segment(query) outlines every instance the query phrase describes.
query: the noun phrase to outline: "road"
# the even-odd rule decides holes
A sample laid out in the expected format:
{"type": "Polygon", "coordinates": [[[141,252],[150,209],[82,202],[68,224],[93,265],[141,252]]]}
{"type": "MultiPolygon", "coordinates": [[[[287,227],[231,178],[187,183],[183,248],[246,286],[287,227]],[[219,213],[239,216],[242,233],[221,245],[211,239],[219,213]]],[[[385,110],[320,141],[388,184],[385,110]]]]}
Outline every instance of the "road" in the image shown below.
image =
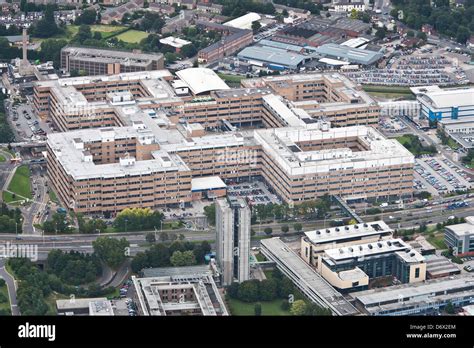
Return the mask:
{"type": "MultiPolygon", "coordinates": [[[[447,210],[445,204],[441,204],[425,208],[409,209],[390,212],[384,212],[380,214],[362,216],[362,219],[367,222],[381,219],[386,221],[391,228],[398,229],[403,228],[408,229],[417,227],[423,223],[435,224],[439,222],[444,222],[451,216],[464,217],[474,215],[474,207],[469,207],[453,210],[447,210]]],[[[23,244],[33,244],[38,246],[39,259],[45,259],[49,251],[53,249],[60,249],[64,251],[79,251],[89,253],[93,252],[92,242],[104,234],[79,235],[35,236],[21,236],[22,240],[17,240],[15,235],[0,234],[0,243],[23,244]]],[[[130,250],[132,256],[141,251],[147,250],[148,246],[145,241],[145,235],[150,231],[141,231],[135,232],[107,234],[107,236],[115,238],[126,238],[131,245],[130,250]]],[[[193,241],[214,240],[216,233],[212,230],[204,232],[181,231],[188,241],[193,241]]],[[[280,228],[284,225],[289,223],[273,223],[251,226],[256,232],[256,237],[266,236],[263,231],[267,227],[272,227],[274,236],[282,235],[280,228]]],[[[303,231],[325,228],[329,226],[330,220],[318,220],[316,221],[300,221],[303,226],[303,231]]],[[[256,239],[252,241],[252,246],[258,246],[260,240],[256,239]]],[[[301,232],[296,234],[301,236],[301,232]]]]}
{"type": "Polygon", "coordinates": [[[6,271],[5,266],[5,259],[0,259],[0,277],[4,279],[7,285],[11,308],[12,315],[19,316],[20,314],[17,302],[16,291],[16,286],[14,278],[6,271]]]}

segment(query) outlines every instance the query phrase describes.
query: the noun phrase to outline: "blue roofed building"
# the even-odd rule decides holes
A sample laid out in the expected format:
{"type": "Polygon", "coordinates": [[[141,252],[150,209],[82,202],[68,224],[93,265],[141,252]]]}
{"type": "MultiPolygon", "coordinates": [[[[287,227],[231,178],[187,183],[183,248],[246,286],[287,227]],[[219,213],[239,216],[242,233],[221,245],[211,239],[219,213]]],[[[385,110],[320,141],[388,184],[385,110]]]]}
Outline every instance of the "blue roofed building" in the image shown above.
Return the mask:
{"type": "Polygon", "coordinates": [[[438,86],[423,86],[421,87],[412,87],[411,91],[417,96],[417,100],[421,106],[420,117],[428,119],[431,121],[436,121],[450,119],[455,120],[461,118],[470,117],[474,116],[474,88],[466,88],[442,89],[438,86]]]}

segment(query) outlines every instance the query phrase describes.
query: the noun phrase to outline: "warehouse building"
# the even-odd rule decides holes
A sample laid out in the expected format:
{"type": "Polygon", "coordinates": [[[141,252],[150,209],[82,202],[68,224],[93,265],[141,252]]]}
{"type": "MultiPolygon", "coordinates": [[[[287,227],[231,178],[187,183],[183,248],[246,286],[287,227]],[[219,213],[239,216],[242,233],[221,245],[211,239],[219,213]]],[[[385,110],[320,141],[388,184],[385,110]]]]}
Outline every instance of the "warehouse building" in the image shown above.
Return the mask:
{"type": "Polygon", "coordinates": [[[440,121],[450,119],[456,120],[474,116],[474,88],[466,88],[442,89],[438,86],[423,86],[421,87],[412,87],[411,90],[416,96],[418,101],[421,105],[421,113],[420,117],[434,121],[440,121]]]}
{"type": "Polygon", "coordinates": [[[346,62],[352,64],[356,64],[360,65],[367,66],[375,64],[383,57],[383,53],[357,48],[353,48],[348,46],[332,43],[328,43],[320,46],[313,50],[315,54],[323,58],[329,58],[338,61],[346,62]]]}
{"type": "Polygon", "coordinates": [[[296,70],[303,65],[305,61],[310,60],[310,57],[283,49],[275,47],[265,46],[254,46],[250,47],[247,47],[237,54],[238,58],[258,66],[264,66],[274,70],[282,70],[287,69],[292,70],[296,70]]]}
{"type": "Polygon", "coordinates": [[[474,148],[474,116],[467,116],[460,119],[442,119],[437,122],[438,128],[443,131],[445,135],[446,135],[452,139],[463,148],[467,150],[474,148]]]}

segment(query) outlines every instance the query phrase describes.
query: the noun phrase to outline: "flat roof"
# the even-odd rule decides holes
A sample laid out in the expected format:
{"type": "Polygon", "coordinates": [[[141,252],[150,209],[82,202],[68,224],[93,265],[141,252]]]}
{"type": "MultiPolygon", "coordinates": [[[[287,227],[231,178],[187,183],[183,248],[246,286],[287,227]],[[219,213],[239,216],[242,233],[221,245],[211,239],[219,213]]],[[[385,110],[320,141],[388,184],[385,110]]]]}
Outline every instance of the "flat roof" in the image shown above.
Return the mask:
{"type": "Polygon", "coordinates": [[[348,61],[348,62],[367,65],[372,64],[376,62],[383,57],[382,53],[366,50],[358,48],[354,48],[333,43],[329,43],[319,46],[313,51],[319,55],[328,56],[335,59],[348,61]]]}
{"type": "Polygon", "coordinates": [[[108,300],[104,297],[99,297],[101,298],[80,298],[70,299],[56,300],[56,306],[58,310],[65,310],[84,309],[89,308],[89,304],[92,302],[106,301],[108,300]]]}
{"type": "Polygon", "coordinates": [[[212,70],[207,68],[190,68],[182,70],[176,72],[176,75],[187,84],[191,91],[196,95],[201,93],[219,90],[227,90],[231,88],[212,70]]]}
{"type": "Polygon", "coordinates": [[[450,231],[454,233],[457,237],[462,237],[466,235],[470,235],[470,236],[474,235],[474,216],[470,216],[466,217],[466,222],[464,223],[453,225],[445,226],[445,229],[450,231]]]}
{"type": "Polygon", "coordinates": [[[210,176],[212,177],[207,177],[193,178],[191,181],[192,191],[200,191],[226,188],[227,186],[220,177],[216,176],[210,176]]]}
{"type": "Polygon", "coordinates": [[[474,296],[474,275],[465,275],[453,276],[446,278],[441,278],[414,283],[409,283],[401,285],[375,289],[351,293],[351,296],[359,301],[368,309],[371,307],[382,309],[384,305],[409,306],[411,302],[416,303],[420,301],[431,302],[438,296],[445,294],[468,291],[474,296]]]}
{"type": "Polygon", "coordinates": [[[379,221],[350,225],[310,231],[305,232],[306,237],[314,244],[334,242],[351,238],[356,238],[377,235],[393,231],[384,221],[380,220],[379,221]]]}
{"type": "Polygon", "coordinates": [[[299,54],[282,49],[274,47],[264,46],[253,46],[245,48],[236,55],[241,58],[264,62],[272,64],[280,65],[288,67],[295,68],[307,59],[310,59],[310,57],[299,54]]]}
{"type": "Polygon", "coordinates": [[[381,254],[392,253],[396,253],[406,261],[409,262],[424,262],[424,257],[411,247],[400,239],[390,239],[388,240],[380,240],[376,242],[361,244],[330,249],[325,250],[325,255],[331,259],[331,260],[340,261],[353,258],[367,257],[381,254]]]}
{"type": "Polygon", "coordinates": [[[192,43],[192,42],[179,38],[171,36],[169,36],[165,38],[158,40],[161,42],[160,43],[171,46],[177,48],[182,48],[182,47],[192,43]]]}

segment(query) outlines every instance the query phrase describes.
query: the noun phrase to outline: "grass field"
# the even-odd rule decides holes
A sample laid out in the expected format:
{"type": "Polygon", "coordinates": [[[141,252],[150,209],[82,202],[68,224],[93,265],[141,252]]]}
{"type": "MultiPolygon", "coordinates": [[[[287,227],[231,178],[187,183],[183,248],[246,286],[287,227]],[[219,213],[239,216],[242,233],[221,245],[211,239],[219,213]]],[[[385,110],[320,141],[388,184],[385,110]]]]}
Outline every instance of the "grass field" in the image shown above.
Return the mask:
{"type": "Polygon", "coordinates": [[[434,235],[434,237],[429,236],[426,240],[438,249],[443,250],[448,249],[444,241],[444,233],[441,232],[434,235]]]}
{"type": "Polygon", "coordinates": [[[367,92],[380,93],[391,93],[407,95],[411,95],[412,93],[409,88],[410,87],[392,86],[388,86],[368,85],[363,85],[363,90],[367,92]]]}
{"type": "Polygon", "coordinates": [[[49,196],[50,200],[56,203],[59,203],[59,201],[55,192],[50,187],[49,189],[49,196]]]}
{"type": "MultiPolygon", "coordinates": [[[[254,316],[254,311],[255,303],[248,303],[244,302],[234,299],[229,299],[227,302],[229,306],[230,311],[232,315],[243,316],[254,316]]],[[[262,315],[287,316],[291,315],[291,312],[281,309],[282,299],[278,299],[273,301],[264,301],[260,302],[262,307],[262,315]]]]}
{"type": "Polygon", "coordinates": [[[11,314],[11,309],[9,299],[7,286],[5,285],[4,285],[0,287],[0,294],[3,294],[7,299],[7,301],[3,302],[0,303],[0,310],[5,310],[9,313],[11,314]]]}
{"type": "Polygon", "coordinates": [[[241,80],[246,78],[247,77],[234,75],[218,73],[218,76],[226,82],[240,84],[241,80]]]}
{"type": "Polygon", "coordinates": [[[5,162],[6,160],[6,158],[2,155],[0,155],[0,162],[5,162]]]}
{"type": "MultiPolygon", "coordinates": [[[[128,28],[124,26],[102,25],[93,25],[90,26],[92,34],[96,32],[100,33],[103,39],[111,37],[121,32],[122,31],[128,28]]],[[[66,27],[66,32],[59,36],[55,38],[62,39],[71,40],[77,33],[80,27],[76,25],[70,25],[66,27]]]]}
{"type": "Polygon", "coordinates": [[[143,39],[149,36],[149,34],[145,32],[132,29],[120,34],[116,36],[115,37],[119,40],[130,43],[137,43],[141,41],[143,39]]]}
{"type": "Polygon", "coordinates": [[[30,172],[27,166],[23,165],[23,166],[18,167],[9,185],[8,190],[21,196],[27,198],[32,199],[30,180],[30,172]]]}

